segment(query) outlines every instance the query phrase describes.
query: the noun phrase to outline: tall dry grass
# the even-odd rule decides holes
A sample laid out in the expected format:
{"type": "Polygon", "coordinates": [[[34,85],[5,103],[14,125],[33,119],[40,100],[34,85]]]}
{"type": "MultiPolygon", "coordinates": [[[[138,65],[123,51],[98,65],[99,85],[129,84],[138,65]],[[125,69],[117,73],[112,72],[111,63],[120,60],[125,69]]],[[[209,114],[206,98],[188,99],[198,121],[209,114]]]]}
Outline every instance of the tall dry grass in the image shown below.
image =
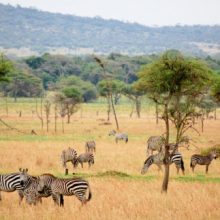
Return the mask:
{"type": "MultiPolygon", "coordinates": [[[[106,117],[106,111],[104,107],[99,108],[99,105],[92,105],[84,106],[83,113],[77,113],[73,117],[70,125],[65,124],[65,133],[62,134],[60,120],[57,135],[53,129],[53,121],[51,117],[50,129],[49,133],[40,130],[40,123],[36,116],[32,116],[31,112],[32,104],[26,106],[21,119],[16,113],[16,105],[11,106],[9,117],[3,116],[4,120],[11,125],[28,133],[32,128],[37,132],[38,136],[25,135],[10,130],[1,125],[0,144],[0,173],[5,173],[17,171],[19,167],[28,168],[31,175],[37,175],[48,172],[61,177],[64,172],[60,160],[61,151],[70,146],[75,148],[79,154],[85,151],[84,145],[86,140],[93,139],[97,142],[97,152],[95,156],[95,164],[90,169],[85,165],[83,169],[79,166],[76,171],[68,164],[69,171],[88,175],[87,179],[90,183],[93,195],[92,199],[87,205],[82,207],[79,201],[74,197],[65,197],[65,208],[60,208],[54,205],[51,198],[44,199],[42,204],[35,206],[30,206],[23,202],[19,207],[17,193],[2,193],[2,200],[0,204],[0,219],[67,219],[71,218],[86,219],[133,219],[220,219],[220,212],[219,208],[220,200],[220,160],[213,161],[210,167],[209,174],[205,177],[205,167],[195,167],[195,175],[191,171],[189,165],[191,155],[200,151],[191,145],[190,150],[181,149],[184,159],[186,171],[186,176],[199,181],[186,181],[177,178],[175,166],[171,166],[171,179],[167,195],[160,193],[163,176],[162,172],[158,172],[156,166],[152,166],[146,176],[154,177],[148,180],[141,177],[140,170],[146,157],[146,141],[149,136],[163,134],[164,126],[162,121],[156,126],[152,108],[145,108],[141,119],[129,118],[129,106],[122,106],[117,109],[119,114],[120,130],[129,133],[129,143],[120,142],[116,144],[113,137],[108,137],[108,132],[115,127],[113,117],[110,125],[103,125],[103,121],[106,117]],[[129,178],[106,176],[101,177],[96,175],[111,170],[127,173],[129,178]],[[198,175],[204,180],[211,181],[200,181],[198,175]]],[[[205,125],[205,130],[200,136],[192,130],[187,134],[196,141],[196,145],[200,148],[210,147],[220,142],[219,130],[220,126],[219,120],[206,120],[205,125]]],[[[195,126],[200,130],[200,122],[195,126]]],[[[174,132],[170,136],[174,141],[174,132]]]]}

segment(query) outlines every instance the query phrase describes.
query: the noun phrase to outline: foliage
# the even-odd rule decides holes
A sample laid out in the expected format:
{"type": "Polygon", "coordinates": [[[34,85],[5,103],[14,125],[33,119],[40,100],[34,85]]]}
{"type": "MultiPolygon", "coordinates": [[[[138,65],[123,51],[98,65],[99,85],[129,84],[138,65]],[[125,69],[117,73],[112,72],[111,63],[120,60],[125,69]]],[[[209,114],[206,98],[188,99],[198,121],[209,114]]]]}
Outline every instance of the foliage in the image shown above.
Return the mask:
{"type": "Polygon", "coordinates": [[[0,54],[0,82],[3,81],[8,81],[7,75],[13,70],[13,66],[12,62],[5,58],[3,54],[0,54]]]}
{"type": "Polygon", "coordinates": [[[71,75],[73,76],[66,77],[62,77],[58,80],[57,85],[56,87],[61,90],[63,89],[74,88],[78,90],[82,95],[83,101],[86,102],[90,101],[97,98],[97,91],[95,86],[90,83],[91,82],[81,80],[79,77],[75,76],[71,75]]]}

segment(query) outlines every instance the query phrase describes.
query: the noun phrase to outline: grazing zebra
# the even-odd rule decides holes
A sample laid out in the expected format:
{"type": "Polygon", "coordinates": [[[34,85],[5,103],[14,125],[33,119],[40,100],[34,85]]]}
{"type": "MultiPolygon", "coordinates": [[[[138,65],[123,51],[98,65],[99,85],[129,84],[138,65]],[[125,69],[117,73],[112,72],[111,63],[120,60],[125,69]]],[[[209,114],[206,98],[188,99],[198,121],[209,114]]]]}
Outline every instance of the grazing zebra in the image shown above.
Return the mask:
{"type": "Polygon", "coordinates": [[[23,195],[26,199],[26,202],[31,205],[32,204],[36,205],[38,202],[42,202],[42,197],[47,197],[51,195],[51,191],[50,190],[46,188],[44,189],[40,192],[38,192],[38,187],[40,179],[40,177],[44,178],[42,176],[46,175],[48,174],[44,174],[40,176],[35,177],[28,174],[27,171],[22,173],[21,181],[23,182],[25,186],[24,187],[22,190],[23,195]]]}
{"type": "Polygon", "coordinates": [[[84,204],[91,199],[92,195],[90,187],[88,182],[80,178],[62,179],[58,178],[54,178],[50,184],[47,183],[41,179],[40,179],[39,183],[39,187],[40,185],[42,190],[44,186],[50,188],[54,202],[60,206],[63,206],[64,204],[63,196],[70,196],[74,195],[84,204]],[[86,194],[87,190],[89,194],[87,198],[86,194]]]}
{"type": "Polygon", "coordinates": [[[118,133],[114,130],[113,130],[109,132],[109,136],[115,136],[115,142],[118,143],[118,140],[124,140],[126,144],[128,141],[128,135],[125,133],[118,133]]]}
{"type": "Polygon", "coordinates": [[[216,152],[211,152],[209,155],[205,156],[200,155],[196,154],[195,154],[191,156],[191,160],[190,167],[191,167],[193,172],[194,172],[194,169],[197,164],[202,165],[206,165],[206,173],[208,173],[208,168],[212,161],[212,160],[217,158],[217,156],[216,152]]]}
{"type": "Polygon", "coordinates": [[[1,191],[8,192],[14,192],[16,190],[18,191],[19,197],[19,205],[23,199],[24,196],[22,191],[24,188],[25,187],[22,176],[26,171],[27,173],[27,169],[23,169],[23,171],[20,167],[19,172],[15,173],[8,174],[4,174],[0,175],[0,201],[2,200],[1,195],[1,191]]]}
{"type": "Polygon", "coordinates": [[[67,150],[63,150],[61,155],[61,159],[63,167],[66,168],[66,162],[71,162],[73,165],[74,167],[74,163],[77,157],[77,153],[74,149],[69,147],[67,150]]]}
{"type": "Polygon", "coordinates": [[[165,143],[165,138],[161,136],[151,136],[147,141],[147,154],[148,156],[151,150],[151,155],[153,155],[153,151],[157,151],[160,152],[162,148],[162,147],[165,143]]]}
{"type": "MultiPolygon", "coordinates": [[[[145,174],[150,166],[153,164],[156,164],[158,167],[160,171],[161,169],[161,165],[163,165],[163,160],[165,155],[164,152],[160,152],[160,153],[153,155],[149,156],[145,161],[143,167],[141,171],[141,174],[145,174]]],[[[184,174],[184,169],[185,171],[183,159],[181,154],[179,153],[172,153],[174,154],[170,155],[170,164],[175,163],[177,170],[177,174],[179,174],[179,169],[181,169],[183,174],[184,174]]]]}
{"type": "MultiPolygon", "coordinates": [[[[52,196],[53,199],[56,203],[56,199],[52,194],[51,187],[52,182],[57,178],[51,174],[43,174],[38,177],[39,182],[38,180],[38,183],[37,190],[39,194],[43,197],[48,197],[52,195],[52,196]]],[[[64,203],[63,195],[61,195],[59,199],[60,200],[63,205],[64,203]]]]}
{"type": "MultiPolygon", "coordinates": [[[[165,146],[165,138],[161,136],[152,136],[148,139],[147,144],[147,156],[151,150],[151,156],[153,153],[153,151],[157,151],[160,152],[165,146]]],[[[179,147],[187,145],[186,146],[187,150],[189,146],[189,140],[190,140],[188,136],[183,136],[179,141],[178,143],[169,143],[169,150],[172,151],[176,148],[179,147]]]]}
{"type": "Polygon", "coordinates": [[[93,151],[96,152],[96,144],[94,140],[90,141],[87,141],[85,145],[86,151],[87,152],[92,152],[93,154],[93,151]]]}
{"type": "Polygon", "coordinates": [[[90,167],[93,163],[94,165],[94,155],[91,153],[82,153],[84,154],[80,154],[75,161],[74,166],[75,167],[77,167],[80,162],[82,169],[83,167],[83,163],[88,162],[89,166],[90,167]]]}

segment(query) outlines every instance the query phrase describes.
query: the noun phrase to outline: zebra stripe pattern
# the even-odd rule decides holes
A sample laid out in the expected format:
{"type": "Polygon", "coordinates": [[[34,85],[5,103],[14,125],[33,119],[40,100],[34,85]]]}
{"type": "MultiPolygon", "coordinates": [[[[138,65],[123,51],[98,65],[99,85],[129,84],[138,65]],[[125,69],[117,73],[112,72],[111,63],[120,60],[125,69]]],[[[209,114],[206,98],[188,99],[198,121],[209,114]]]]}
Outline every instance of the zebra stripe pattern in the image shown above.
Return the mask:
{"type": "MultiPolygon", "coordinates": [[[[163,153],[159,153],[159,154],[149,156],[145,161],[143,167],[141,171],[141,174],[145,174],[150,166],[153,164],[157,165],[160,171],[161,169],[161,165],[163,165],[164,154],[163,153]]],[[[170,164],[174,163],[176,166],[177,170],[177,174],[179,173],[179,169],[181,169],[183,174],[184,174],[185,168],[184,169],[184,164],[182,156],[180,153],[175,153],[170,156],[170,164]]]]}
{"type": "Polygon", "coordinates": [[[128,135],[125,133],[118,133],[114,130],[113,130],[109,132],[109,136],[115,136],[115,141],[117,144],[119,140],[124,140],[126,144],[128,141],[128,135]]]}
{"type": "Polygon", "coordinates": [[[80,162],[82,169],[83,167],[83,163],[89,162],[88,163],[89,167],[94,164],[94,155],[91,153],[82,153],[84,154],[80,154],[75,161],[74,166],[75,167],[77,167],[80,162]]]}
{"type": "Polygon", "coordinates": [[[151,156],[153,153],[153,151],[157,151],[160,152],[163,145],[164,145],[165,141],[165,139],[161,136],[151,136],[147,141],[147,154],[148,156],[151,150],[151,156]]]}
{"type": "Polygon", "coordinates": [[[40,184],[40,180],[42,180],[48,184],[50,184],[50,183],[57,178],[50,174],[44,174],[40,176],[36,177],[29,175],[28,176],[27,172],[23,174],[25,185],[24,189],[22,191],[23,195],[26,199],[26,202],[31,205],[34,204],[35,206],[38,202],[42,202],[42,197],[48,197],[52,195],[51,190],[50,188],[46,187],[44,189],[44,187],[40,190],[39,191],[40,184]]]}
{"type": "Polygon", "coordinates": [[[51,188],[52,196],[56,204],[60,205],[58,206],[62,206],[64,205],[64,201],[62,200],[62,196],[70,196],[74,195],[80,200],[82,204],[84,204],[90,200],[92,196],[91,190],[88,182],[82,179],[78,178],[66,179],[61,179],[57,178],[53,180],[50,186],[51,186],[51,188]],[[89,194],[88,197],[86,196],[87,190],[89,194]]]}
{"type": "Polygon", "coordinates": [[[20,204],[23,198],[23,195],[22,190],[23,190],[25,186],[22,179],[24,172],[28,171],[25,169],[22,170],[20,167],[19,171],[21,172],[16,173],[6,174],[0,175],[0,200],[2,200],[1,195],[1,191],[8,192],[12,192],[16,190],[18,191],[19,197],[19,202],[20,204]]]}
{"type": "Polygon", "coordinates": [[[63,167],[66,168],[66,164],[67,162],[71,162],[73,165],[74,167],[74,163],[77,157],[77,153],[74,149],[69,147],[67,150],[63,150],[61,155],[61,159],[63,167]]]}
{"type": "MultiPolygon", "coordinates": [[[[38,182],[37,190],[40,195],[40,196],[44,197],[48,197],[52,195],[53,200],[56,202],[56,198],[54,198],[54,196],[52,194],[51,186],[52,182],[57,178],[51,174],[43,174],[38,177],[39,181],[38,182]]],[[[62,196],[61,194],[59,199],[64,206],[64,203],[63,194],[62,196]]]]}
{"type": "Polygon", "coordinates": [[[191,167],[193,172],[194,172],[194,169],[197,164],[200,165],[206,165],[206,173],[208,173],[208,169],[210,164],[211,164],[212,160],[217,158],[217,154],[215,152],[211,152],[209,155],[205,156],[200,155],[196,154],[195,154],[191,156],[191,160],[190,167],[191,167]]]}

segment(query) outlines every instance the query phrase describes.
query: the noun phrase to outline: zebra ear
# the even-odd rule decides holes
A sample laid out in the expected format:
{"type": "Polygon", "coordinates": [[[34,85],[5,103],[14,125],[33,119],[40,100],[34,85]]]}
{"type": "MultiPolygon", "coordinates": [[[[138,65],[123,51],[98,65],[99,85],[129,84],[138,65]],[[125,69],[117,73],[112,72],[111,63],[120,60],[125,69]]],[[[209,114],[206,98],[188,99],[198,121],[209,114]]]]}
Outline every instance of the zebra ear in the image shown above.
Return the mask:
{"type": "Polygon", "coordinates": [[[22,168],[19,168],[19,171],[22,172],[22,168]]]}
{"type": "Polygon", "coordinates": [[[25,170],[26,174],[28,172],[28,168],[26,168],[25,170]]]}

